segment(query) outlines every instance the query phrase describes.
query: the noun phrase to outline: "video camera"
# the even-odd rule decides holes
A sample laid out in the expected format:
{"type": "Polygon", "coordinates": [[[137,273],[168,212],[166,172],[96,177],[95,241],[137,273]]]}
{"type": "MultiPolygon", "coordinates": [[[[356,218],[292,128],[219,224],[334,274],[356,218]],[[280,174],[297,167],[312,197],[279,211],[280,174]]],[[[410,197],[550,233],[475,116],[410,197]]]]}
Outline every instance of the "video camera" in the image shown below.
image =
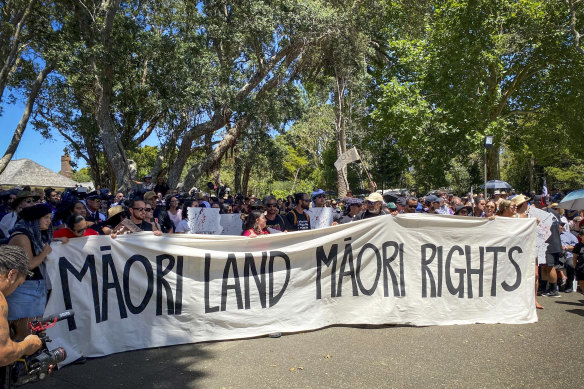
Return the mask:
{"type": "Polygon", "coordinates": [[[9,369],[8,385],[5,387],[18,386],[38,381],[46,378],[58,364],[66,359],[66,352],[63,348],[59,347],[52,350],[48,349],[47,344],[52,340],[46,335],[45,330],[55,326],[58,321],[74,317],[74,311],[66,311],[62,313],[45,317],[30,323],[32,333],[38,336],[42,342],[42,346],[37,352],[32,355],[23,357],[15,362],[9,369]]]}

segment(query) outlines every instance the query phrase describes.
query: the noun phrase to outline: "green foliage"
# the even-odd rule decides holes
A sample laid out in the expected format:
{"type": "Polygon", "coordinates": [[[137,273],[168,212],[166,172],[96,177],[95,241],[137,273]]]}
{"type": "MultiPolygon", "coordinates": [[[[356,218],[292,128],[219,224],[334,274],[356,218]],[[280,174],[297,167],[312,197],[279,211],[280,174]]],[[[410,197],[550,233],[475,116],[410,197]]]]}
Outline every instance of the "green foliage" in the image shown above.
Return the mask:
{"type": "Polygon", "coordinates": [[[138,181],[141,181],[144,176],[150,173],[152,168],[159,153],[159,148],[155,146],[144,146],[139,149],[135,152],[129,151],[128,154],[128,158],[132,160],[136,163],[137,175],[138,181]]]}
{"type": "MultiPolygon", "coordinates": [[[[46,137],[63,136],[68,140],[71,156],[85,161],[96,184],[112,186],[116,175],[105,156],[98,118],[96,79],[108,81],[103,64],[111,64],[112,93],[107,102],[115,133],[121,141],[120,152],[137,162],[139,178],[154,169],[183,178],[191,167],[206,163],[196,185],[203,186],[219,168],[221,179],[232,188],[246,186],[257,195],[337,188],[337,173],[333,165],[340,147],[357,147],[377,183],[386,187],[408,187],[422,192],[446,185],[461,193],[482,182],[484,134],[495,135],[496,147],[488,154],[490,179],[500,175],[520,190],[539,184],[544,177],[558,185],[578,186],[584,152],[582,105],[584,94],[584,61],[569,31],[567,6],[563,0],[533,1],[482,0],[423,0],[411,2],[339,0],[254,0],[239,2],[156,0],[121,2],[113,20],[111,51],[99,37],[103,15],[96,11],[107,3],[97,0],[72,7],[68,2],[36,2],[23,31],[21,62],[11,74],[9,85],[15,97],[26,97],[40,64],[51,61],[55,67],[36,103],[32,125],[46,137]],[[245,120],[246,125],[230,144],[220,148],[223,137],[245,120]],[[145,146],[145,139],[158,138],[160,146],[145,146]],[[275,66],[269,62],[281,54],[275,66]]],[[[15,25],[8,8],[22,8],[27,1],[11,1],[0,12],[0,58],[7,57],[15,25]]],[[[348,167],[348,179],[352,189],[366,188],[363,167],[354,163],[348,167]]],[[[577,27],[582,29],[584,18],[578,18],[577,27]]],[[[1,96],[4,105],[14,99],[1,96]]]]}
{"type": "Polygon", "coordinates": [[[77,182],[88,182],[92,181],[90,174],[90,169],[87,167],[85,167],[73,172],[72,175],[72,179],[77,182]]]}

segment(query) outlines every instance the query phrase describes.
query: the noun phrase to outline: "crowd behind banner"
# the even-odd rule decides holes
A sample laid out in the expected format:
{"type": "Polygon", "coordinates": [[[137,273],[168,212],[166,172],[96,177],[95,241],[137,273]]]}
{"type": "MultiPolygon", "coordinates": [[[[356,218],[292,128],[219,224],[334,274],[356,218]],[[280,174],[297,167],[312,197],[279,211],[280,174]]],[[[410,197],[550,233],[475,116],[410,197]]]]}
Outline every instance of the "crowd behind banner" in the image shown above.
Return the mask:
{"type": "Polygon", "coordinates": [[[28,256],[32,273],[26,280],[8,299],[9,319],[13,324],[18,338],[22,339],[27,333],[26,326],[31,317],[42,315],[46,300],[46,293],[51,287],[45,274],[44,260],[51,251],[50,242],[58,239],[66,244],[71,239],[92,235],[107,235],[114,239],[121,235],[145,231],[159,237],[165,234],[221,234],[254,237],[261,235],[315,229],[382,216],[390,217],[404,213],[421,213],[492,219],[498,217],[520,218],[529,217],[531,208],[545,212],[548,218],[539,213],[536,217],[545,222],[540,225],[541,245],[545,248],[536,265],[536,289],[539,296],[560,297],[560,292],[571,293],[574,279],[578,279],[580,292],[584,290],[584,255],[581,226],[584,215],[584,210],[565,211],[557,207],[563,195],[556,189],[542,195],[508,193],[496,190],[487,199],[480,193],[459,197],[441,190],[419,198],[413,193],[385,195],[374,191],[363,199],[349,195],[335,199],[319,188],[311,193],[297,193],[284,199],[270,196],[260,199],[253,196],[231,195],[222,188],[206,193],[196,190],[187,193],[171,190],[160,177],[155,184],[148,175],[141,182],[136,181],[137,188],[126,193],[99,189],[88,193],[84,188],[72,188],[62,192],[52,188],[32,191],[29,187],[0,191],[0,237],[5,244],[21,246],[28,256]]]}

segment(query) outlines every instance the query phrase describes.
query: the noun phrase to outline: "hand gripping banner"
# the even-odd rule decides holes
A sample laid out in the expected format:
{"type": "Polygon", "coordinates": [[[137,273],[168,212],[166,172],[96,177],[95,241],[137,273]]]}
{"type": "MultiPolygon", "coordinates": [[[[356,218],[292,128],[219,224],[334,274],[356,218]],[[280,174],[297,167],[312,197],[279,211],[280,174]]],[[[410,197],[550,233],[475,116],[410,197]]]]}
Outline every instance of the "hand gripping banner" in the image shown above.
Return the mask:
{"type": "Polygon", "coordinates": [[[531,323],[537,321],[534,302],[534,276],[536,223],[534,219],[498,218],[494,220],[453,216],[413,214],[394,217],[386,216],[315,230],[278,234],[254,238],[214,235],[166,235],[159,237],[146,232],[117,237],[99,236],[73,239],[65,244],[56,243],[46,263],[53,287],[45,314],[58,313],[70,308],[76,312],[74,318],[49,330],[53,344],[67,349],[69,363],[80,355],[94,357],[129,350],[195,342],[253,337],[276,332],[294,332],[312,330],[336,324],[396,324],[420,326],[483,323],[531,323]]]}

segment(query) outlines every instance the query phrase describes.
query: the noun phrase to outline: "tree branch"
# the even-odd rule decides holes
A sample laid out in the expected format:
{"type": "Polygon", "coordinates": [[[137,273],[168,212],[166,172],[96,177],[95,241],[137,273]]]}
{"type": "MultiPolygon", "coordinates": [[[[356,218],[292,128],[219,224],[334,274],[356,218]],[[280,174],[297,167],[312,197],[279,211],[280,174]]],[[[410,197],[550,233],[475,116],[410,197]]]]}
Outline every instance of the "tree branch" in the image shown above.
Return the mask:
{"type": "Polygon", "coordinates": [[[161,115],[157,115],[153,118],[151,120],[148,126],[144,132],[138,137],[134,140],[135,143],[139,145],[140,144],[148,138],[156,127],[159,121],[163,118],[164,114],[159,114],[161,115]]]}
{"type": "Polygon", "coordinates": [[[19,21],[16,26],[11,42],[12,47],[8,55],[4,60],[4,63],[0,72],[0,102],[2,101],[2,97],[8,80],[8,76],[11,72],[11,68],[16,60],[17,53],[19,53],[19,43],[22,29],[27,18],[30,13],[33,4],[36,0],[29,0],[28,5],[19,21]]]}
{"type": "Polygon", "coordinates": [[[25,108],[20,121],[15,130],[11,141],[4,155],[0,160],[0,174],[4,171],[9,162],[12,158],[18,146],[28,122],[34,106],[34,103],[39,93],[41,86],[48,74],[53,70],[53,66],[50,62],[39,73],[33,84],[26,103],[25,108]]]}
{"type": "Polygon", "coordinates": [[[575,5],[581,1],[579,0],[565,0],[569,7],[570,11],[570,30],[574,38],[574,46],[580,53],[584,55],[584,49],[580,46],[580,42],[581,34],[577,31],[576,26],[576,22],[577,24],[575,5]]]}

